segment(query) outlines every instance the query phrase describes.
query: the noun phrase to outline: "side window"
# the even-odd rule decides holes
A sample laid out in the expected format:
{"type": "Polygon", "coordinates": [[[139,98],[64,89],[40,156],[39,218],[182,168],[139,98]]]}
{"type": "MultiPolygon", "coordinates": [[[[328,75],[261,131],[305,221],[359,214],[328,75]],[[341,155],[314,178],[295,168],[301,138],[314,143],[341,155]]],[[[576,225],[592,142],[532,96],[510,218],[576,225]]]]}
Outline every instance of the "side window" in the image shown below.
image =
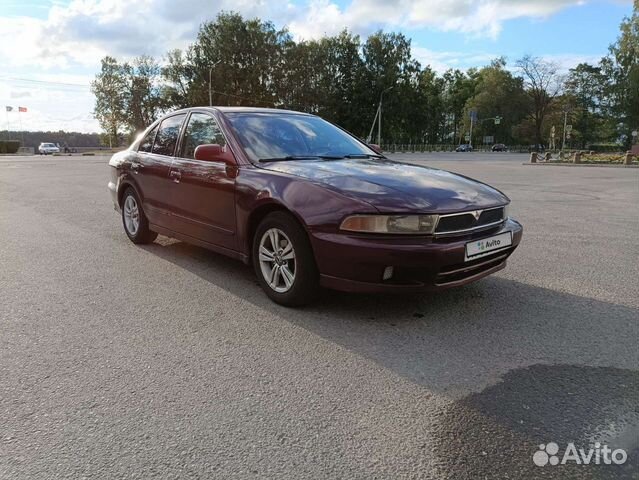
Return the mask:
{"type": "Polygon", "coordinates": [[[218,144],[223,147],[226,142],[221,130],[216,121],[212,116],[201,113],[193,113],[190,118],[185,132],[181,158],[194,158],[194,153],[197,146],[204,144],[218,144]]]}
{"type": "Polygon", "coordinates": [[[180,129],[186,115],[187,114],[182,114],[169,117],[161,122],[152,150],[152,153],[169,156],[173,156],[179,135],[180,129]]]}
{"type": "Polygon", "coordinates": [[[157,126],[148,132],[139,145],[138,151],[143,152],[151,152],[155,136],[158,130],[158,126],[157,126]]]}

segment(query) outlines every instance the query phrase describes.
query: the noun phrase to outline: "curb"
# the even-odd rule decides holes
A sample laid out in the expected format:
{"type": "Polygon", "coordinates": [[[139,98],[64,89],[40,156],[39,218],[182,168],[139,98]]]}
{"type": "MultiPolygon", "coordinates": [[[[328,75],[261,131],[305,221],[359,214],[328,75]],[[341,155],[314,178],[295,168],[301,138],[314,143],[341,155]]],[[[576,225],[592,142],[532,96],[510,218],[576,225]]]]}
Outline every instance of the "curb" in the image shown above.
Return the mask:
{"type": "Polygon", "coordinates": [[[626,165],[624,164],[611,164],[577,163],[579,164],[571,163],[548,162],[534,163],[526,162],[521,165],[534,166],[556,166],[579,167],[594,167],[617,168],[639,168],[639,164],[626,165]]]}

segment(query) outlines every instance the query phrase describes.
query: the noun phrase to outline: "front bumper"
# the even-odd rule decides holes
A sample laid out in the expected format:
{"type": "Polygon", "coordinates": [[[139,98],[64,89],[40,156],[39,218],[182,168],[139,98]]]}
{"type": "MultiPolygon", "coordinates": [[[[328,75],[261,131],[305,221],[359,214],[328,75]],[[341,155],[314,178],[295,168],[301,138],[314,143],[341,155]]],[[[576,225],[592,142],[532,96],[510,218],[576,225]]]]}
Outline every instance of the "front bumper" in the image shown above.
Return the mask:
{"type": "Polygon", "coordinates": [[[516,220],[508,219],[501,225],[492,229],[461,237],[448,238],[418,237],[395,237],[316,232],[310,235],[320,275],[321,286],[338,290],[354,292],[417,292],[437,290],[459,286],[475,281],[504,268],[508,257],[518,246],[522,238],[523,228],[516,220]],[[470,262],[465,262],[465,245],[470,241],[502,233],[512,231],[512,246],[470,262]],[[393,277],[383,281],[384,268],[393,266],[393,277]]]}
{"type": "Polygon", "coordinates": [[[113,203],[114,208],[119,214],[120,212],[120,206],[118,200],[118,188],[117,184],[113,181],[108,182],[108,189],[110,193],[111,199],[113,203]]]}

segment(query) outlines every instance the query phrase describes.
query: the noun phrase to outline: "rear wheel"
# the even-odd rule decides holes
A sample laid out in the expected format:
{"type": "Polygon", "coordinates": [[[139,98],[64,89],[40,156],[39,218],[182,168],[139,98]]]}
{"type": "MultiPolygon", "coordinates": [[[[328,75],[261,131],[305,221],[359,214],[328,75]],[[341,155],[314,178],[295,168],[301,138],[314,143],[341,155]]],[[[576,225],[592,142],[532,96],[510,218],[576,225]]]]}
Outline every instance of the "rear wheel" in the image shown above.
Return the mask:
{"type": "Polygon", "coordinates": [[[291,215],[284,212],[273,212],[265,217],[259,225],[254,236],[252,257],[255,271],[260,284],[268,296],[277,303],[288,306],[300,306],[308,303],[313,300],[319,288],[318,273],[313,253],[306,232],[298,222],[291,215]]]}
{"type": "Polygon", "coordinates": [[[129,238],[133,243],[140,244],[150,243],[154,241],[158,234],[149,229],[148,221],[142,209],[141,203],[137,194],[132,188],[127,188],[122,198],[122,219],[125,232],[129,238]]]}

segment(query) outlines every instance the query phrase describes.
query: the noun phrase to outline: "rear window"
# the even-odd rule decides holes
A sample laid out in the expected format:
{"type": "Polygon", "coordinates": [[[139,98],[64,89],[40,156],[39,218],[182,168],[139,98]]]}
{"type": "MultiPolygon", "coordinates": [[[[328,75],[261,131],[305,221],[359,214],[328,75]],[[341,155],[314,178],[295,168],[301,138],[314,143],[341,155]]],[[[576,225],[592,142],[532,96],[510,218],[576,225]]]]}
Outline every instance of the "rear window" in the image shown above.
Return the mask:
{"type": "Polygon", "coordinates": [[[186,114],[182,114],[169,117],[163,120],[161,123],[152,148],[152,153],[169,156],[173,156],[175,151],[180,131],[181,126],[185,118],[186,114]]]}
{"type": "Polygon", "coordinates": [[[140,143],[138,151],[143,152],[151,152],[153,146],[153,142],[159,126],[157,126],[148,132],[140,143]]]}

